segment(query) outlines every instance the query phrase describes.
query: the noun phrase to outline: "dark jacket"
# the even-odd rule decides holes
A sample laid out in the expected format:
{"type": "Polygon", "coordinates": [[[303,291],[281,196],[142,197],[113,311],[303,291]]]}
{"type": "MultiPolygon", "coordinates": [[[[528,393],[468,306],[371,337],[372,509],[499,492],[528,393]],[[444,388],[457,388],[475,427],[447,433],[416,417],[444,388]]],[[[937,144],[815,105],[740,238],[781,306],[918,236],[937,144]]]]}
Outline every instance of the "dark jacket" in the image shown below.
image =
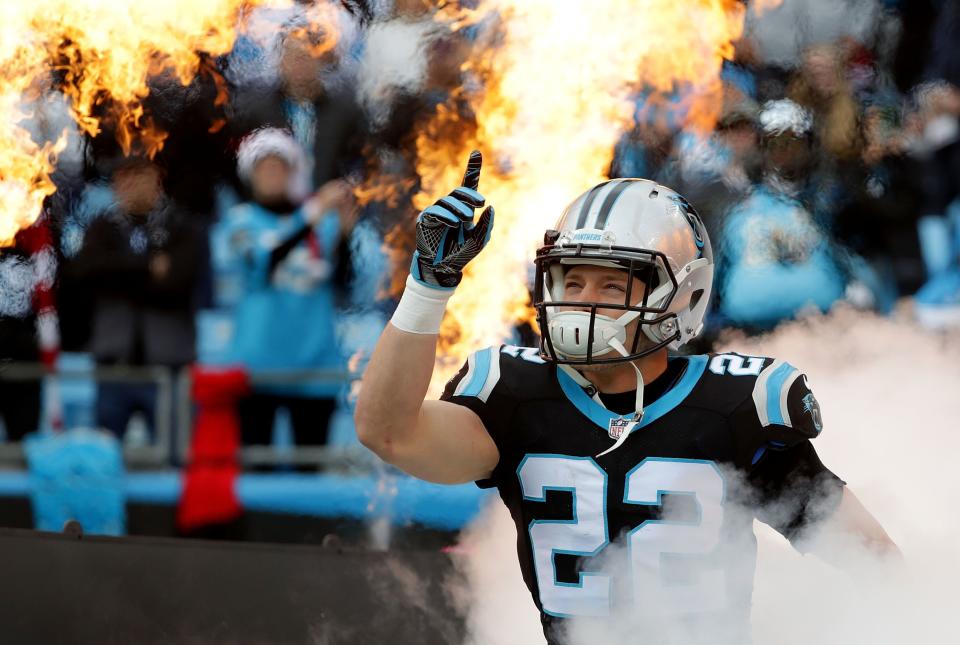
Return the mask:
{"type": "MultiPolygon", "coordinates": [[[[363,131],[359,108],[348,89],[331,91],[318,99],[312,106],[315,114],[315,136],[312,150],[308,151],[313,163],[312,179],[315,189],[329,181],[341,178],[358,168],[362,163],[361,151],[363,142],[363,131]]],[[[292,103],[278,87],[242,86],[237,88],[232,97],[231,114],[231,128],[235,139],[239,139],[256,129],[266,127],[278,127],[293,130],[289,112],[292,103]]]]}
{"type": "Polygon", "coordinates": [[[87,230],[77,261],[77,270],[94,298],[90,350],[99,364],[112,364],[181,366],[195,359],[195,319],[194,294],[202,254],[199,230],[180,212],[167,204],[141,219],[117,211],[111,211],[96,219],[87,230]],[[151,260],[161,254],[169,257],[169,270],[161,277],[150,270],[151,260]]]}

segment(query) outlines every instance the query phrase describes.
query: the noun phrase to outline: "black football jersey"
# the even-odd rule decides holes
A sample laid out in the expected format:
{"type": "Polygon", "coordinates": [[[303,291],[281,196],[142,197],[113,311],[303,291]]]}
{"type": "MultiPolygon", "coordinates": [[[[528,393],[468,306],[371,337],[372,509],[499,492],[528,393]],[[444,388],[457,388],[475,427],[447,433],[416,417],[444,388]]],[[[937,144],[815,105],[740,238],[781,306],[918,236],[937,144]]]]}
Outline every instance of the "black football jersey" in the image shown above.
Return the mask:
{"type": "Polygon", "coordinates": [[[787,362],[766,358],[729,354],[670,357],[674,380],[656,400],[647,403],[640,423],[606,409],[596,393],[582,387],[562,369],[539,358],[537,350],[506,345],[475,352],[446,387],[442,399],[468,407],[479,416],[499,449],[500,461],[489,479],[477,483],[482,487],[496,487],[516,523],[518,551],[523,577],[539,609],[549,643],[563,643],[567,619],[643,614],[644,621],[669,620],[706,629],[716,637],[719,629],[749,639],[749,611],[756,552],[752,523],[756,516],[799,545],[805,530],[836,507],[844,484],[820,462],[810,441],[822,430],[821,412],[803,374],[787,362]],[[629,433],[620,446],[610,450],[623,432],[629,433]]]}

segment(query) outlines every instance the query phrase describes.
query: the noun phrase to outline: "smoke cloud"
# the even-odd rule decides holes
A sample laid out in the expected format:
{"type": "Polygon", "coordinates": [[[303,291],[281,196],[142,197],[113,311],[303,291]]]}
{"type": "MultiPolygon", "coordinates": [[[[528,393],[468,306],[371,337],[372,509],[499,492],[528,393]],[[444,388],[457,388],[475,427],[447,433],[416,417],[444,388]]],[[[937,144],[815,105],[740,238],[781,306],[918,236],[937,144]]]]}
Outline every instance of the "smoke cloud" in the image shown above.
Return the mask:
{"type": "MultiPolygon", "coordinates": [[[[957,633],[956,586],[960,571],[956,545],[960,536],[960,516],[953,507],[960,494],[960,477],[953,465],[960,448],[955,397],[960,388],[960,334],[938,335],[919,331],[905,304],[892,318],[886,318],[842,308],[829,314],[782,326],[769,335],[752,339],[733,335],[723,340],[721,350],[780,357],[805,371],[822,407],[824,432],[814,443],[823,462],[841,477],[882,524],[903,553],[903,563],[880,562],[841,535],[821,535],[818,549],[840,568],[814,555],[800,555],[785,539],[764,524],[755,523],[758,551],[752,610],[753,643],[785,645],[870,643],[880,645],[953,642],[957,633]]],[[[469,645],[501,645],[543,642],[538,615],[519,573],[514,525],[502,503],[497,499],[464,534],[457,564],[466,584],[457,589],[457,601],[468,613],[469,645]]],[[[661,623],[662,635],[652,635],[649,621],[639,625],[629,617],[574,625],[571,636],[574,643],[623,642],[622,633],[643,634],[650,643],[698,643],[682,623],[661,623]]],[[[744,639],[715,635],[706,642],[722,645],[740,644],[744,639]]],[[[618,553],[611,548],[607,561],[617,563],[618,553]]]]}

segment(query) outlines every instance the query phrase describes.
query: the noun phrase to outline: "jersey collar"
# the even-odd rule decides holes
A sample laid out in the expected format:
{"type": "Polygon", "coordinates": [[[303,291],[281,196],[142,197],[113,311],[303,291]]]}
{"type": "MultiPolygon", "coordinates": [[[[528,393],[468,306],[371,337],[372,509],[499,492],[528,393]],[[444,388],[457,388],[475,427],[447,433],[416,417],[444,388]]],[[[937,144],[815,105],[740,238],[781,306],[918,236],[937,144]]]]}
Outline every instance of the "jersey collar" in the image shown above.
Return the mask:
{"type": "MultiPolygon", "coordinates": [[[[684,357],[676,357],[672,360],[685,360],[687,364],[685,371],[678,381],[657,400],[645,407],[643,418],[638,427],[642,428],[652,423],[678,406],[690,393],[703,374],[707,365],[708,357],[703,355],[684,357]]],[[[595,401],[568,375],[562,370],[557,369],[556,372],[560,386],[565,395],[577,409],[599,427],[606,431],[611,420],[622,416],[609,410],[595,401]]]]}

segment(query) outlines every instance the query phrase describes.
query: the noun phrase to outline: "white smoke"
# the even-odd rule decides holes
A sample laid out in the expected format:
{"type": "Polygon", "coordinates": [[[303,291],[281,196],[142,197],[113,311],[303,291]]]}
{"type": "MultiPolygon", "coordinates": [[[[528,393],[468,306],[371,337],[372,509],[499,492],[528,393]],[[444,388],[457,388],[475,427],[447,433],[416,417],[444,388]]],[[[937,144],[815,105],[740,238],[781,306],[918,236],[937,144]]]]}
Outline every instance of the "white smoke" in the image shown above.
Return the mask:
{"type": "Polygon", "coordinates": [[[537,610],[523,581],[517,558],[515,526],[508,512],[499,499],[491,497],[491,502],[461,536],[460,546],[453,555],[466,584],[459,582],[450,588],[454,595],[454,603],[466,617],[468,637],[464,645],[524,645],[545,642],[537,610]]]}
{"type": "Polygon", "coordinates": [[[764,339],[734,343],[742,351],[780,356],[805,370],[821,404],[826,430],[814,443],[825,464],[840,475],[879,520],[904,554],[904,570],[895,574],[866,560],[853,564],[854,575],[846,575],[809,557],[796,557],[784,541],[764,526],[759,532],[761,550],[754,599],[754,631],[756,642],[789,644],[802,642],[891,644],[951,642],[956,636],[956,617],[948,608],[956,606],[956,583],[960,570],[956,544],[960,534],[960,517],[951,507],[960,494],[960,476],[952,465],[960,449],[955,397],[960,388],[960,336],[925,333],[903,308],[892,320],[844,310],[803,324],[793,324],[764,339]],[[796,614],[783,616],[784,608],[792,608],[796,614]]]}
{"type": "MultiPolygon", "coordinates": [[[[753,637],[755,645],[844,644],[898,645],[955,642],[957,630],[956,589],[960,574],[960,514],[953,508],[960,497],[960,474],[953,466],[960,449],[960,426],[955,419],[960,388],[960,335],[938,335],[922,331],[903,307],[892,319],[842,309],[826,316],[783,326],[768,336],[757,338],[728,337],[722,350],[783,358],[806,373],[822,407],[825,431],[814,443],[824,463],[841,476],[897,543],[905,558],[901,566],[880,563],[837,536],[825,537],[821,548],[844,566],[840,569],[812,555],[802,556],[769,527],[755,523],[759,549],[752,610],[753,637]]],[[[515,526],[498,499],[464,535],[460,569],[469,584],[458,592],[461,606],[469,610],[467,645],[500,645],[544,642],[536,609],[518,573],[515,526]]],[[[575,634],[576,643],[620,642],[609,635],[623,632],[624,626],[607,621],[575,634]]],[[[718,638],[713,645],[735,645],[718,638]]]]}

